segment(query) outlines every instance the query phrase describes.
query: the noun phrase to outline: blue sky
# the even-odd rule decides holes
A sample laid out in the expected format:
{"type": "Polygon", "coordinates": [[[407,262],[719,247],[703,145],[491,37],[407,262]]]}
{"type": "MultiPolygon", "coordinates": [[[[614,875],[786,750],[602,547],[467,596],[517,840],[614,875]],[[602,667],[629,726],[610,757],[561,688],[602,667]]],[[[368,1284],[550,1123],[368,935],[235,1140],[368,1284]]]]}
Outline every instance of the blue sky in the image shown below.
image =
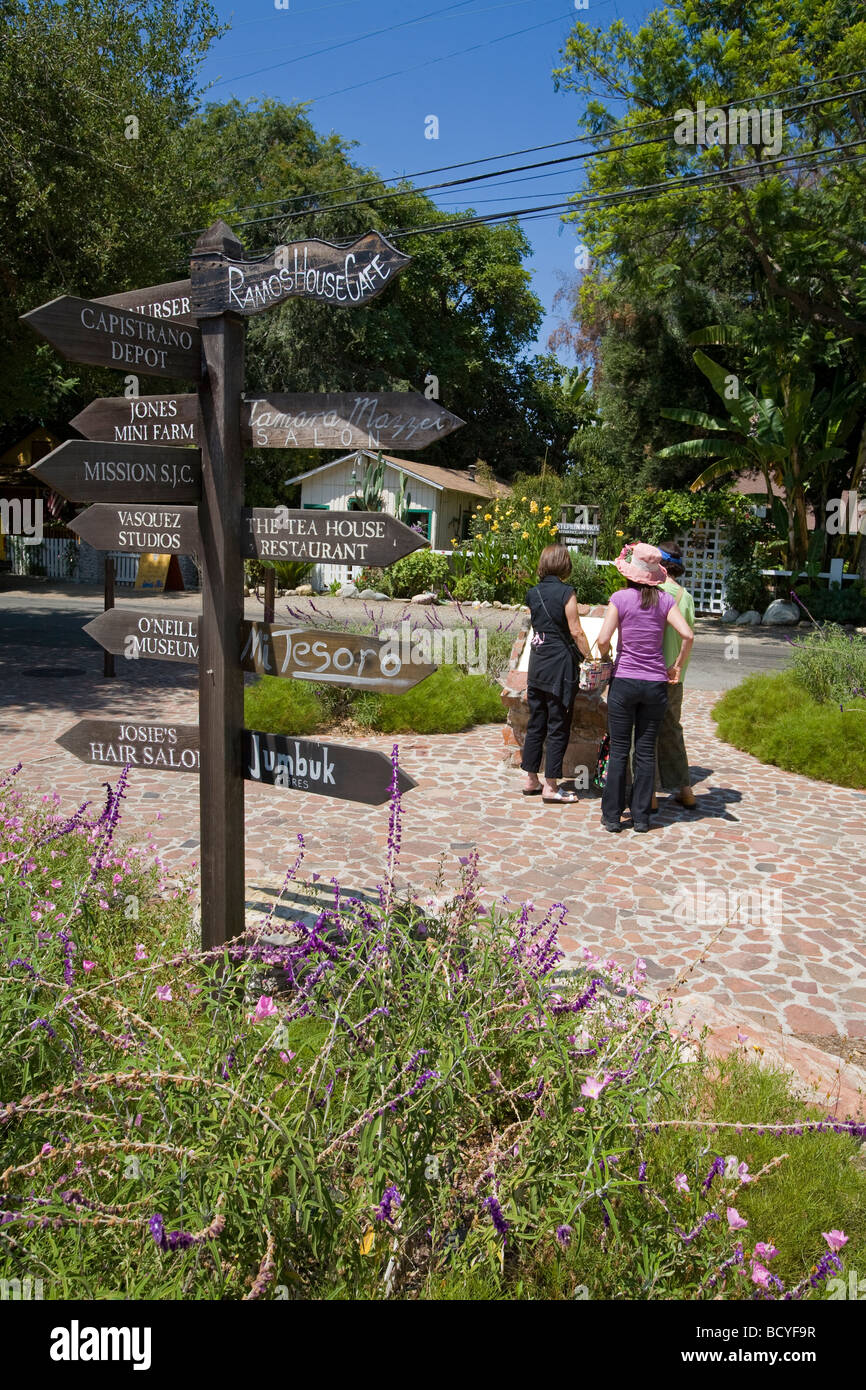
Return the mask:
{"type": "MultiPolygon", "coordinates": [[[[278,9],[273,0],[230,5],[217,0],[216,10],[232,30],[214,46],[203,68],[203,80],[213,84],[208,99],[311,101],[310,117],[317,129],[358,141],[355,157],[387,178],[577,136],[581,100],[554,90],[551,74],[574,19],[605,27],[618,17],[633,27],[656,6],[639,0],[588,0],[587,9],[575,10],[573,0],[447,0],[435,6],[428,0],[291,0],[287,9],[278,9]],[[425,138],[428,116],[438,117],[438,139],[425,138]]],[[[433,195],[439,206],[452,211],[472,206],[480,213],[563,200],[580,185],[579,167],[563,166],[481,184],[475,191],[453,190],[454,197],[433,195]]],[[[553,215],[524,224],[532,246],[533,287],[547,311],[537,345],[543,351],[558,317],[551,306],[562,275],[574,274],[575,233],[553,215]]],[[[447,178],[570,153],[568,148],[434,177],[447,178]]]]}

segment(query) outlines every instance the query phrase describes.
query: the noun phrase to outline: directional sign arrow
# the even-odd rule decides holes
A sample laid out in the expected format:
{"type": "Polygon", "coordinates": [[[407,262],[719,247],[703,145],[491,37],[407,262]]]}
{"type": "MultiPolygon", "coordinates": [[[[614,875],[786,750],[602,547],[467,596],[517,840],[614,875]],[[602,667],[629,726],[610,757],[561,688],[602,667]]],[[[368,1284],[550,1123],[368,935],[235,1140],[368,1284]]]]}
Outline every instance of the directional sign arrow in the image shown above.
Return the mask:
{"type": "Polygon", "coordinates": [[[104,398],[95,400],[70,421],[71,426],[88,439],[113,443],[161,444],[179,445],[199,443],[199,411],[197,394],[189,394],[104,398]]]}
{"type": "Polygon", "coordinates": [[[143,610],[124,607],[116,607],[100,614],[84,626],[84,630],[108,652],[132,659],[146,658],[178,662],[197,663],[199,654],[199,619],[197,615],[181,616],[163,611],[143,610]]]}
{"type": "Polygon", "coordinates": [[[180,555],[198,552],[201,547],[196,508],[191,506],[168,507],[117,507],[105,504],[98,504],[87,508],[68,527],[97,550],[180,555]]]}
{"type": "Polygon", "coordinates": [[[73,502],[106,501],[169,504],[199,502],[201,495],[201,456],[199,450],[131,444],[110,445],[72,439],[63,443],[28,470],[44,484],[73,502]]]}
{"type": "Polygon", "coordinates": [[[378,232],[372,231],[350,243],[334,243],[314,238],[277,247],[272,255],[255,261],[234,260],[220,253],[207,250],[195,252],[191,262],[192,306],[198,318],[229,312],[245,316],[260,313],[290,297],[304,297],[346,307],[364,305],[381,293],[407,265],[411,258],[400,251],[378,232]]]}
{"type": "Polygon", "coordinates": [[[98,297],[95,302],[133,311],[155,318],[197,326],[197,322],[191,311],[191,281],[187,279],[179,281],[98,297]]]}
{"type": "Polygon", "coordinates": [[[403,693],[434,673],[437,668],[432,664],[413,661],[410,644],[330,630],[316,630],[245,621],[243,625],[243,644],[240,663],[245,671],[383,692],[403,693]]]}
{"type": "Polygon", "coordinates": [[[398,446],[407,450],[417,450],[463,426],[464,421],[418,392],[390,392],[377,394],[340,393],[304,394],[273,393],[243,400],[241,411],[242,441],[249,447],[346,449],[357,448],[389,449],[398,446]]]}
{"type": "Polygon", "coordinates": [[[116,368],[146,375],[201,379],[201,337],[199,329],[104,305],[98,302],[70,296],[61,296],[21,316],[22,320],[50,343],[65,357],[74,362],[116,368]]]}
{"type": "Polygon", "coordinates": [[[316,562],[384,567],[428,544],[421,535],[385,512],[323,511],[279,508],[244,508],[245,531],[242,540],[242,554],[246,558],[299,560],[316,562]]]}
{"type": "Polygon", "coordinates": [[[85,719],[70,728],[55,742],[84,762],[121,767],[125,765],[150,770],[199,772],[199,730],[197,725],[145,724],[114,720],[85,719]]]}
{"type": "MultiPolygon", "coordinates": [[[[393,772],[390,758],[379,751],[296,739],[280,735],[243,730],[243,769],[244,779],[371,805],[380,805],[389,799],[393,772]]],[[[400,768],[397,781],[402,794],[418,784],[400,768]]]]}

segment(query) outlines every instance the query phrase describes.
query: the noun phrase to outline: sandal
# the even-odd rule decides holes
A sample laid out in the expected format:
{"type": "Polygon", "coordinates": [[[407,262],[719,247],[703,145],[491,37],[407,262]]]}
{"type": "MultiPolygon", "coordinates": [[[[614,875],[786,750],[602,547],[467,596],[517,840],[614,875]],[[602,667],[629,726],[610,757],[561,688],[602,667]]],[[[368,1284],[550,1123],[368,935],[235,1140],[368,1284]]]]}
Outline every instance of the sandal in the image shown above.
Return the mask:
{"type": "Polygon", "coordinates": [[[554,796],[542,796],[543,804],[563,804],[574,803],[578,801],[578,797],[574,792],[568,791],[563,791],[560,787],[554,796]]]}
{"type": "Polygon", "coordinates": [[[542,791],[542,787],[540,786],[533,788],[523,788],[521,793],[525,796],[534,796],[541,795],[542,791]]]}

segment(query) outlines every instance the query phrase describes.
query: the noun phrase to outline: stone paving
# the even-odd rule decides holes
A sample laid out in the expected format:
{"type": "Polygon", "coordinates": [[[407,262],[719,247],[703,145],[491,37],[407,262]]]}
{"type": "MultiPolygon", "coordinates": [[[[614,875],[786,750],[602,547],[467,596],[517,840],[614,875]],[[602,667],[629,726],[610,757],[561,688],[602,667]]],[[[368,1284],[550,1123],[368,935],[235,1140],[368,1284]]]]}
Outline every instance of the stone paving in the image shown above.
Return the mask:
{"type": "MultiPolygon", "coordinates": [[[[686,988],[722,1008],[734,1008],[747,1023],[797,1033],[866,1037],[866,944],[862,908],[866,863],[866,794],[826,786],[764,765],[718,741],[710,715],[716,694],[686,689],[685,724],[698,806],[690,812],[664,799],[649,836],[601,832],[597,796],[587,791],[576,805],[551,807],[520,795],[521,773],[505,767],[502,726],[489,726],[455,736],[401,736],[400,762],[420,785],[406,796],[401,876],[420,890],[432,884],[442,863],[446,886],[457,880],[458,858],[477,846],[486,897],[531,900],[539,911],[558,901],[570,909],[562,946],[575,956],[584,945],[629,963],[639,955],[647,961],[650,980],[662,987],[699,959],[686,988]]],[[[36,791],[58,789],[66,806],[100,794],[106,771],[80,762],[52,744],[56,736],[86,715],[197,723],[195,673],[176,666],[119,661],[116,680],[101,679],[101,653],[40,648],[22,667],[20,646],[0,666],[0,766],[23,761],[22,784],[36,791]],[[48,678],[26,673],[34,668],[52,671],[48,678]]],[[[373,888],[383,873],[389,810],[246,784],[246,860],[249,897],[256,901],[278,889],[302,831],[307,845],[306,868],[356,890],[373,888]]],[[[125,812],[126,831],[140,837],[150,831],[166,864],[180,871],[196,864],[199,844],[197,778],[181,773],[133,772],[125,812]]],[[[362,745],[390,751],[391,737],[361,739],[362,745]]]]}

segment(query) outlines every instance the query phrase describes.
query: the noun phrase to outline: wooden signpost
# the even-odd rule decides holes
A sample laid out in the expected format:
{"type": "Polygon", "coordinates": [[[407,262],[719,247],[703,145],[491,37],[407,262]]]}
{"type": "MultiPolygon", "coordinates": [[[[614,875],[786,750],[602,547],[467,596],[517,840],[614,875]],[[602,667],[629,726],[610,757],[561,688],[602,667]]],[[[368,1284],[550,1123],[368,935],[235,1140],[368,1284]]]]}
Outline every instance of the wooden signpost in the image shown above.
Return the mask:
{"type": "Polygon", "coordinates": [[[198,397],[194,394],[139,396],[97,399],[69,422],[85,439],[115,443],[162,445],[197,444],[199,433],[198,397]]]}
{"type": "Polygon", "coordinates": [[[98,298],[95,302],[144,314],[156,318],[197,326],[191,307],[191,281],[187,279],[160,285],[143,288],[98,298]]]}
{"type": "Polygon", "coordinates": [[[300,628],[245,621],[240,665],[247,671],[389,693],[403,693],[434,673],[437,668],[431,664],[416,662],[403,663],[397,643],[351,633],[300,628]]]}
{"type": "Polygon", "coordinates": [[[147,658],[189,663],[197,663],[199,654],[199,618],[195,615],[177,615],[166,612],[116,607],[99,615],[84,626],[84,630],[109,653],[133,659],[147,658]]]}
{"type": "Polygon", "coordinates": [[[23,320],[68,359],[75,362],[122,369],[132,373],[198,380],[202,372],[200,329],[167,321],[163,322],[139,313],[119,309],[71,296],[61,296],[21,316],[23,320]]]}
{"type": "Polygon", "coordinates": [[[243,554],[245,558],[292,560],[384,567],[428,544],[425,538],[387,513],[278,508],[244,508],[243,554]]]}
{"type": "MultiPolygon", "coordinates": [[[[72,361],[200,382],[196,394],[113,398],[93,402],[72,423],[87,439],[66,443],[33,468],[36,476],[74,501],[95,501],[69,528],[99,550],[135,551],[176,566],[178,555],[196,552],[202,571],[201,616],[109,608],[86,627],[109,655],[199,663],[199,725],[84,719],[56,741],[90,764],[195,772],[199,776],[203,947],[213,947],[243,933],[245,900],[243,782],[247,780],[374,805],[387,801],[393,776],[390,759],[378,752],[243,729],[243,670],[391,691],[408,689],[436,668],[406,663],[381,639],[247,622],[243,618],[243,560],[246,556],[385,566],[427,544],[421,535],[384,513],[243,508],[243,446],[281,448],[422,447],[463,424],[456,416],[416,394],[274,394],[243,400],[244,319],[296,295],[350,308],[368,303],[393,282],[410,260],[375,231],[343,245],[312,239],[276,248],[272,256],[249,262],[227,225],[218,221],[195,244],[188,280],[89,300],[64,295],[23,316],[24,321],[72,361]]],[[[401,792],[417,784],[399,770],[401,792]]]]}
{"type": "Polygon", "coordinates": [[[28,470],[45,485],[73,502],[96,502],[109,498],[113,501],[164,504],[197,503],[201,496],[201,456],[198,450],[135,444],[112,445],[72,440],[63,443],[28,470]]]}
{"type": "Polygon", "coordinates": [[[345,449],[360,448],[417,450],[461,427],[465,422],[419,393],[390,392],[377,394],[339,393],[306,394],[272,393],[244,400],[242,408],[242,437],[248,447],[345,449]]]}
{"type": "Polygon", "coordinates": [[[97,550],[125,552],[155,552],[165,556],[197,553],[201,545],[196,508],[189,506],[167,507],[116,507],[105,504],[96,504],[88,508],[69,523],[69,528],[97,550]]]}
{"type": "Polygon", "coordinates": [[[318,239],[308,239],[276,248],[272,255],[253,261],[245,261],[227,252],[206,262],[192,263],[192,309],[200,319],[213,314],[230,313],[245,316],[260,313],[290,297],[304,297],[347,307],[370,303],[408,264],[411,258],[398,250],[379,233],[371,232],[349,243],[333,243],[318,239]]]}
{"type": "Polygon", "coordinates": [[[130,720],[106,720],[86,719],[76,724],[57,739],[57,743],[82,761],[94,763],[169,771],[197,772],[199,768],[199,727],[195,725],[181,725],[157,723],[137,723],[130,720]]]}
{"type": "MultiPolygon", "coordinates": [[[[393,774],[390,758],[378,751],[316,742],[273,734],[244,730],[244,779],[377,806],[388,800],[393,774]]],[[[398,770],[398,782],[401,793],[414,788],[417,783],[403,771],[398,770]]]]}

